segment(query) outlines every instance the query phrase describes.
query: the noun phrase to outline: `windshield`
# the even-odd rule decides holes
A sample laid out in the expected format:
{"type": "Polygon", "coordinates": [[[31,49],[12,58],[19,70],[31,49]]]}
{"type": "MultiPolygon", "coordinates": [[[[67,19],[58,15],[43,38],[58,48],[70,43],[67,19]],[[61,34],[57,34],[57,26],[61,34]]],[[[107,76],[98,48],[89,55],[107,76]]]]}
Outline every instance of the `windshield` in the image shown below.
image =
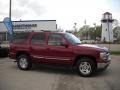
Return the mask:
{"type": "Polygon", "coordinates": [[[81,44],[81,42],[77,37],[70,33],[65,33],[65,37],[67,38],[68,42],[72,44],[72,45],[76,45],[81,44]]]}

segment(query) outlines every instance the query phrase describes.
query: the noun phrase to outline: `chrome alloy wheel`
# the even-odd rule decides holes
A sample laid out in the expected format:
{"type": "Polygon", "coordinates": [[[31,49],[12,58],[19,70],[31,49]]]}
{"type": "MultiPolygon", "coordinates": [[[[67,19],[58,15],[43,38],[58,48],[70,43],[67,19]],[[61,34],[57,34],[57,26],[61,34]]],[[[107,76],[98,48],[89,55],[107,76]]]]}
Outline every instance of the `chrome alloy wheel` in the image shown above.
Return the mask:
{"type": "Polygon", "coordinates": [[[23,68],[23,69],[28,67],[28,62],[26,58],[20,58],[20,59],[19,63],[21,68],[23,68]]]}
{"type": "Polygon", "coordinates": [[[79,65],[79,70],[82,74],[86,75],[90,74],[92,69],[91,68],[91,64],[88,62],[81,62],[79,65]]]}

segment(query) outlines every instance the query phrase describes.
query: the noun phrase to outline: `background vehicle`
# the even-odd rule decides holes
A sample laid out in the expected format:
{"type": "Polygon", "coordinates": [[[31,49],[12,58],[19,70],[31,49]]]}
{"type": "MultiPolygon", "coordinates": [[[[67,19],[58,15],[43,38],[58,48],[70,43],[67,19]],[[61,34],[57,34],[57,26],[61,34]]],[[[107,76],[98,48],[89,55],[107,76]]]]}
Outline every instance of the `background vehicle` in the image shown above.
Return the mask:
{"type": "Polygon", "coordinates": [[[0,47],[0,57],[7,57],[9,52],[9,49],[4,47],[0,47]]]}
{"type": "Polygon", "coordinates": [[[25,33],[20,36],[19,37],[14,39],[14,41],[10,44],[10,48],[9,57],[16,60],[17,62],[18,67],[22,70],[27,70],[31,68],[32,67],[32,63],[36,63],[56,65],[68,65],[72,67],[77,67],[77,69],[80,75],[85,77],[90,76],[98,69],[102,69],[107,67],[110,63],[109,53],[107,49],[105,48],[101,48],[97,46],[89,45],[85,44],[81,44],[81,41],[72,34],[71,33],[55,32],[46,32],[42,31],[44,32],[33,32],[25,33]]]}

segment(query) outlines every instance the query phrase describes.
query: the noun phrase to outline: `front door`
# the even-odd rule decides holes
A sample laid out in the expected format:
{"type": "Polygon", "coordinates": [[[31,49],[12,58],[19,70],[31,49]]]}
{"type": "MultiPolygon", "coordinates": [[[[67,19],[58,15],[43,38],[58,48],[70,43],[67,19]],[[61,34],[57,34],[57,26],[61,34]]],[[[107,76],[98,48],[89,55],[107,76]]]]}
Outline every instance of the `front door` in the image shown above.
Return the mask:
{"type": "Polygon", "coordinates": [[[51,33],[53,34],[49,34],[48,39],[48,45],[46,47],[46,54],[45,58],[47,63],[54,64],[72,64],[73,56],[73,54],[72,47],[68,46],[65,39],[63,35],[61,34],[51,33]]]}

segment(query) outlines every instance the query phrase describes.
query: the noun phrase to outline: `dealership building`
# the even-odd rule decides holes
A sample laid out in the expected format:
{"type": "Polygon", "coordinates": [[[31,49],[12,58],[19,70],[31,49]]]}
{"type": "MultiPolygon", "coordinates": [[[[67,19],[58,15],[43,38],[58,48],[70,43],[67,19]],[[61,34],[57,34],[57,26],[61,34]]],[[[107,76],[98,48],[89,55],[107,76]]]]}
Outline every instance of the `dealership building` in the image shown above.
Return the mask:
{"type": "MultiPolygon", "coordinates": [[[[46,31],[53,30],[51,31],[56,31],[57,29],[57,27],[56,20],[28,20],[24,21],[12,21],[13,27],[14,34],[15,33],[21,33],[22,34],[24,32],[38,31],[38,32],[42,30],[46,31]]],[[[8,32],[6,27],[4,23],[2,22],[0,22],[0,39],[1,37],[3,41],[7,41],[8,39],[8,32]]]]}

